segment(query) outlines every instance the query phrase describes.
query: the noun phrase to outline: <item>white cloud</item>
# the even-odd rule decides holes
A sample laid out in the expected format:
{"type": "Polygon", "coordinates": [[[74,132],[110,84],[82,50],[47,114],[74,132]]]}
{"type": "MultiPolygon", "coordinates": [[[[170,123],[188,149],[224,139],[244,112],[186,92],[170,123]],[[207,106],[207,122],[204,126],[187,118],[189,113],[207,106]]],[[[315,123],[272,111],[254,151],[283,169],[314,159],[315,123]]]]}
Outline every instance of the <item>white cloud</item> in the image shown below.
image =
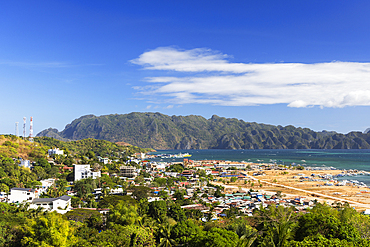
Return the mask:
{"type": "MultiPolygon", "coordinates": [[[[205,49],[182,50],[165,47],[146,52],[130,62],[140,65],[145,69],[171,71],[179,74],[175,76],[166,76],[145,78],[150,84],[150,94],[160,96],[167,96],[173,104],[197,103],[236,106],[240,106],[283,103],[291,107],[309,107],[313,106],[328,107],[338,107],[362,105],[370,105],[370,63],[342,62],[320,63],[313,64],[293,63],[261,64],[233,63],[228,61],[229,56],[205,49]]],[[[135,88],[144,92],[148,87],[135,88]]]]}

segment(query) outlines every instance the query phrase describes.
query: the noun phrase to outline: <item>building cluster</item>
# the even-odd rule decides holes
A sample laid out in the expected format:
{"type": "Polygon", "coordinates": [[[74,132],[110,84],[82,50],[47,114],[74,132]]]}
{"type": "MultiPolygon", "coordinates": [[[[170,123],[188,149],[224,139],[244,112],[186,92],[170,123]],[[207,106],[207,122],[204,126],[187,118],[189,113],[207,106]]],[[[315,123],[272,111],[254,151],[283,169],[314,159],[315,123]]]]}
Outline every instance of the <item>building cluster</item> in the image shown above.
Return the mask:
{"type": "Polygon", "coordinates": [[[54,184],[55,180],[53,179],[41,180],[43,185],[39,189],[25,188],[11,188],[9,193],[4,199],[5,202],[18,204],[21,203],[29,203],[29,208],[36,209],[40,207],[45,210],[50,211],[55,211],[62,214],[66,213],[72,209],[71,204],[71,197],[66,195],[56,198],[40,198],[40,195],[44,192],[46,192],[49,187],[54,184]]]}
{"type": "MultiPolygon", "coordinates": [[[[212,183],[230,179],[239,180],[246,182],[251,179],[245,170],[253,170],[253,176],[264,176],[264,170],[274,169],[281,170],[287,169],[275,164],[256,164],[248,162],[237,162],[217,160],[202,160],[198,161],[184,158],[180,165],[186,169],[179,169],[182,171],[175,171],[168,168],[180,162],[158,162],[141,160],[143,154],[137,154],[128,161],[140,164],[136,167],[125,164],[120,166],[117,174],[102,173],[109,176],[115,176],[125,180],[133,185],[148,185],[153,191],[148,200],[151,201],[164,199],[160,192],[166,192],[169,200],[175,200],[174,196],[177,191],[182,191],[185,199],[190,199],[197,203],[195,204],[181,206],[186,209],[199,209],[207,218],[217,219],[226,215],[228,209],[236,209],[241,213],[251,216],[253,209],[263,208],[270,206],[293,206],[298,210],[304,210],[314,204],[314,202],[301,197],[297,198],[284,199],[275,194],[263,194],[257,191],[247,191],[240,189],[220,191],[220,188],[212,183]],[[171,187],[152,187],[154,178],[178,178],[171,187]],[[146,175],[143,182],[135,179],[144,172],[146,175]],[[213,205],[214,210],[210,212],[210,207],[205,205],[213,205]],[[209,182],[204,178],[207,177],[209,182]]],[[[40,198],[40,195],[56,182],[54,179],[42,180],[42,185],[38,189],[16,188],[11,189],[9,195],[4,195],[0,193],[0,199],[12,203],[17,203],[28,202],[31,208],[36,208],[40,207],[46,210],[62,213],[68,212],[71,208],[71,196],[75,195],[73,191],[69,191],[67,195],[56,198],[40,198]]],[[[75,182],[80,180],[90,178],[95,179],[102,176],[101,171],[92,169],[89,164],[74,164],[73,167],[63,167],[64,170],[73,170],[74,178],[75,182]]],[[[118,186],[115,188],[109,188],[108,194],[123,194],[123,188],[118,186]]],[[[49,149],[49,155],[63,155],[63,150],[55,149],[49,149]]],[[[104,192],[102,188],[97,188],[93,193],[96,199],[100,198],[104,192]]],[[[32,167],[29,161],[20,160],[19,164],[24,167],[32,167]]],[[[110,163],[112,161],[106,158],[98,157],[100,162],[104,164],[110,163]]],[[[314,174],[310,177],[302,177],[299,179],[318,179],[314,174]]]]}

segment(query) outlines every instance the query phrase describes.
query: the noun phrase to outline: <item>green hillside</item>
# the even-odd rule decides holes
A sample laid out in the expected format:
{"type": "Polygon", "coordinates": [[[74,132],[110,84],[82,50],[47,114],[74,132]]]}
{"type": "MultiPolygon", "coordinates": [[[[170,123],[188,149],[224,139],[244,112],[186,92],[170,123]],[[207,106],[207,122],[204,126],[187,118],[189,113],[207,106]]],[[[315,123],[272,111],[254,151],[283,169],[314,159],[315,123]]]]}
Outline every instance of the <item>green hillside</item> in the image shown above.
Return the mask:
{"type": "Polygon", "coordinates": [[[370,149],[370,135],[359,132],[352,132],[345,135],[334,132],[316,132],[306,128],[297,128],[293,126],[276,126],[251,122],[246,122],[242,120],[219,117],[215,115],[208,120],[201,116],[192,115],[186,116],[170,116],[159,113],[134,113],[118,115],[120,114],[98,116],[90,115],[82,116],[66,126],[64,130],[60,132],[55,129],[48,129],[41,132],[36,136],[48,136],[64,140],[78,140],[88,138],[107,140],[113,142],[125,142],[142,147],[158,149],[278,149],[370,149]]]}
{"type": "Polygon", "coordinates": [[[127,155],[133,154],[139,152],[145,152],[152,151],[149,149],[145,149],[130,145],[124,146],[118,144],[103,140],[98,140],[90,138],[76,141],[62,141],[54,138],[48,137],[35,137],[34,141],[42,144],[49,147],[62,149],[77,154],[84,154],[90,151],[94,152],[95,155],[104,157],[107,156],[115,156],[119,157],[123,153],[127,155]]]}

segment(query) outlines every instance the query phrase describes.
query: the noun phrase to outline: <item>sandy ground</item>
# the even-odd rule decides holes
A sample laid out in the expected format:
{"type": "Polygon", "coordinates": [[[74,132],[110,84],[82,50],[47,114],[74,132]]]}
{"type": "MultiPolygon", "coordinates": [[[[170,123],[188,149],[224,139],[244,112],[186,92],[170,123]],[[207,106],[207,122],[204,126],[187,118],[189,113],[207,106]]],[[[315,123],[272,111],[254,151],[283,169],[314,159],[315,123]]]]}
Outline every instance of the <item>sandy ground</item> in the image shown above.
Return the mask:
{"type": "MultiPolygon", "coordinates": [[[[251,182],[238,181],[234,183],[229,183],[229,186],[226,186],[226,191],[234,191],[240,188],[247,189],[253,189],[272,194],[281,191],[285,198],[300,197],[304,197],[308,199],[316,199],[321,202],[326,202],[330,204],[337,202],[347,202],[361,212],[366,209],[370,209],[370,189],[368,188],[352,186],[326,186],[324,185],[327,181],[309,181],[299,178],[304,177],[311,177],[311,173],[324,175],[325,174],[338,174],[343,171],[337,170],[322,170],[318,171],[300,170],[288,170],[284,171],[276,170],[259,170],[266,175],[252,176],[257,170],[248,172],[251,182]]],[[[357,179],[354,176],[353,179],[357,179]]]]}

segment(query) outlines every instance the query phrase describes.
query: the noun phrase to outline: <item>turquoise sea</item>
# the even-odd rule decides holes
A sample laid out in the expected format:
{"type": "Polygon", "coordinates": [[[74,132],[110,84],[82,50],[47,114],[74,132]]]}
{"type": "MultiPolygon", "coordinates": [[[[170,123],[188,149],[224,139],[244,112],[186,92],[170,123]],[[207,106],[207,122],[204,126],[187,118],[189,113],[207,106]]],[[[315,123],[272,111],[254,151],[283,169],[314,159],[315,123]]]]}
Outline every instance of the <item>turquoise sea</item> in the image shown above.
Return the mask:
{"type": "MultiPolygon", "coordinates": [[[[151,154],[169,154],[188,153],[193,156],[189,159],[198,160],[217,160],[240,161],[248,161],[258,163],[265,163],[274,162],[287,165],[292,164],[305,164],[305,166],[332,167],[339,169],[355,169],[359,170],[370,171],[370,150],[311,150],[303,149],[293,150],[278,150],[274,149],[252,150],[228,150],[210,149],[208,150],[160,150],[151,154]]],[[[370,185],[370,176],[355,176],[357,177],[345,178],[346,179],[355,179],[370,185]]],[[[181,159],[162,159],[164,161],[183,160],[181,159]]],[[[157,161],[161,159],[154,159],[157,161]]]]}

